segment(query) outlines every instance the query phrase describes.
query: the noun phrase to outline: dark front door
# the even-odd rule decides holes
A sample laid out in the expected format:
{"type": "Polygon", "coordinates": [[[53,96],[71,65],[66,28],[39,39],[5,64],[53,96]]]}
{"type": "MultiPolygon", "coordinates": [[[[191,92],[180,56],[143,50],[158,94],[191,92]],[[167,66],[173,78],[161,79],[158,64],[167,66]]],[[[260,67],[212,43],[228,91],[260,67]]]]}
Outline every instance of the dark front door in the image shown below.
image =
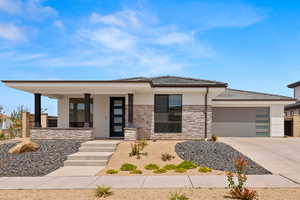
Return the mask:
{"type": "Polygon", "coordinates": [[[125,97],[111,97],[110,100],[110,137],[124,137],[124,133],[125,121],[125,97]]]}

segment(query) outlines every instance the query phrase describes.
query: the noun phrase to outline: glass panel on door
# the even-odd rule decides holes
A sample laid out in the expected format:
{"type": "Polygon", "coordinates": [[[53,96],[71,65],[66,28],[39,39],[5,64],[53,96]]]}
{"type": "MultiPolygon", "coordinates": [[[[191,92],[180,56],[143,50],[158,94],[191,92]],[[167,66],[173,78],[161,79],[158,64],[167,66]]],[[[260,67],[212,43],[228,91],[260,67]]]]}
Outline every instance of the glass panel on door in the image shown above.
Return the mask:
{"type": "Polygon", "coordinates": [[[123,97],[111,97],[110,100],[110,136],[113,137],[124,137],[124,132],[123,132],[125,124],[124,112],[125,110],[125,98],[123,97]]]}

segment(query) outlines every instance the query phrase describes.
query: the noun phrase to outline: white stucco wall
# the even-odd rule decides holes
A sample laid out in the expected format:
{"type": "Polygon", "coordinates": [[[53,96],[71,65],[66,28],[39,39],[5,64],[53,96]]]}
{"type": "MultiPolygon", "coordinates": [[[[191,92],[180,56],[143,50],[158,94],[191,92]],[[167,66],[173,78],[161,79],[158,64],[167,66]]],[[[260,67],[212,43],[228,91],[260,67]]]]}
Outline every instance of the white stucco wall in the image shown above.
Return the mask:
{"type": "Polygon", "coordinates": [[[68,128],[69,126],[69,97],[67,96],[63,96],[63,97],[58,99],[57,106],[58,115],[57,124],[58,128],[68,128]]]}
{"type": "Polygon", "coordinates": [[[299,100],[300,100],[300,86],[299,86],[295,88],[294,87],[295,93],[295,98],[299,100]]]}
{"type": "Polygon", "coordinates": [[[273,137],[283,137],[284,135],[284,105],[271,105],[270,108],[270,136],[273,137]]]}

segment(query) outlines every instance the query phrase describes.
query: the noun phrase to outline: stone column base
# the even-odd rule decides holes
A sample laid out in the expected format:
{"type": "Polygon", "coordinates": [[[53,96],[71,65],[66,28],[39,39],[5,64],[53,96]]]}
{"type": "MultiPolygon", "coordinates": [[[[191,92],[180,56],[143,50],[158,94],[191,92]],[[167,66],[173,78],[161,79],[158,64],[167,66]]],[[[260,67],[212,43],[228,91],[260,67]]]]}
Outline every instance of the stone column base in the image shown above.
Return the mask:
{"type": "Polygon", "coordinates": [[[138,129],[136,128],[124,128],[124,140],[127,141],[134,141],[138,139],[138,129]]]}

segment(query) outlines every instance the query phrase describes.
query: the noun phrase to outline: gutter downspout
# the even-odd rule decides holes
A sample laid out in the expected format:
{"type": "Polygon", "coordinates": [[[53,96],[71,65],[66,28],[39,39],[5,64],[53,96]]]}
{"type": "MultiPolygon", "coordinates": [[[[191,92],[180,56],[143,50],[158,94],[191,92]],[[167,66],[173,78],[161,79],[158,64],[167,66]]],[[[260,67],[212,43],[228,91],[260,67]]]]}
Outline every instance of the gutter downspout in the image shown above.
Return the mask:
{"type": "Polygon", "coordinates": [[[207,116],[208,104],[207,106],[208,102],[208,99],[209,87],[206,87],[205,100],[205,108],[204,115],[205,119],[203,120],[205,120],[204,129],[204,135],[206,141],[207,139],[207,116]]]}

